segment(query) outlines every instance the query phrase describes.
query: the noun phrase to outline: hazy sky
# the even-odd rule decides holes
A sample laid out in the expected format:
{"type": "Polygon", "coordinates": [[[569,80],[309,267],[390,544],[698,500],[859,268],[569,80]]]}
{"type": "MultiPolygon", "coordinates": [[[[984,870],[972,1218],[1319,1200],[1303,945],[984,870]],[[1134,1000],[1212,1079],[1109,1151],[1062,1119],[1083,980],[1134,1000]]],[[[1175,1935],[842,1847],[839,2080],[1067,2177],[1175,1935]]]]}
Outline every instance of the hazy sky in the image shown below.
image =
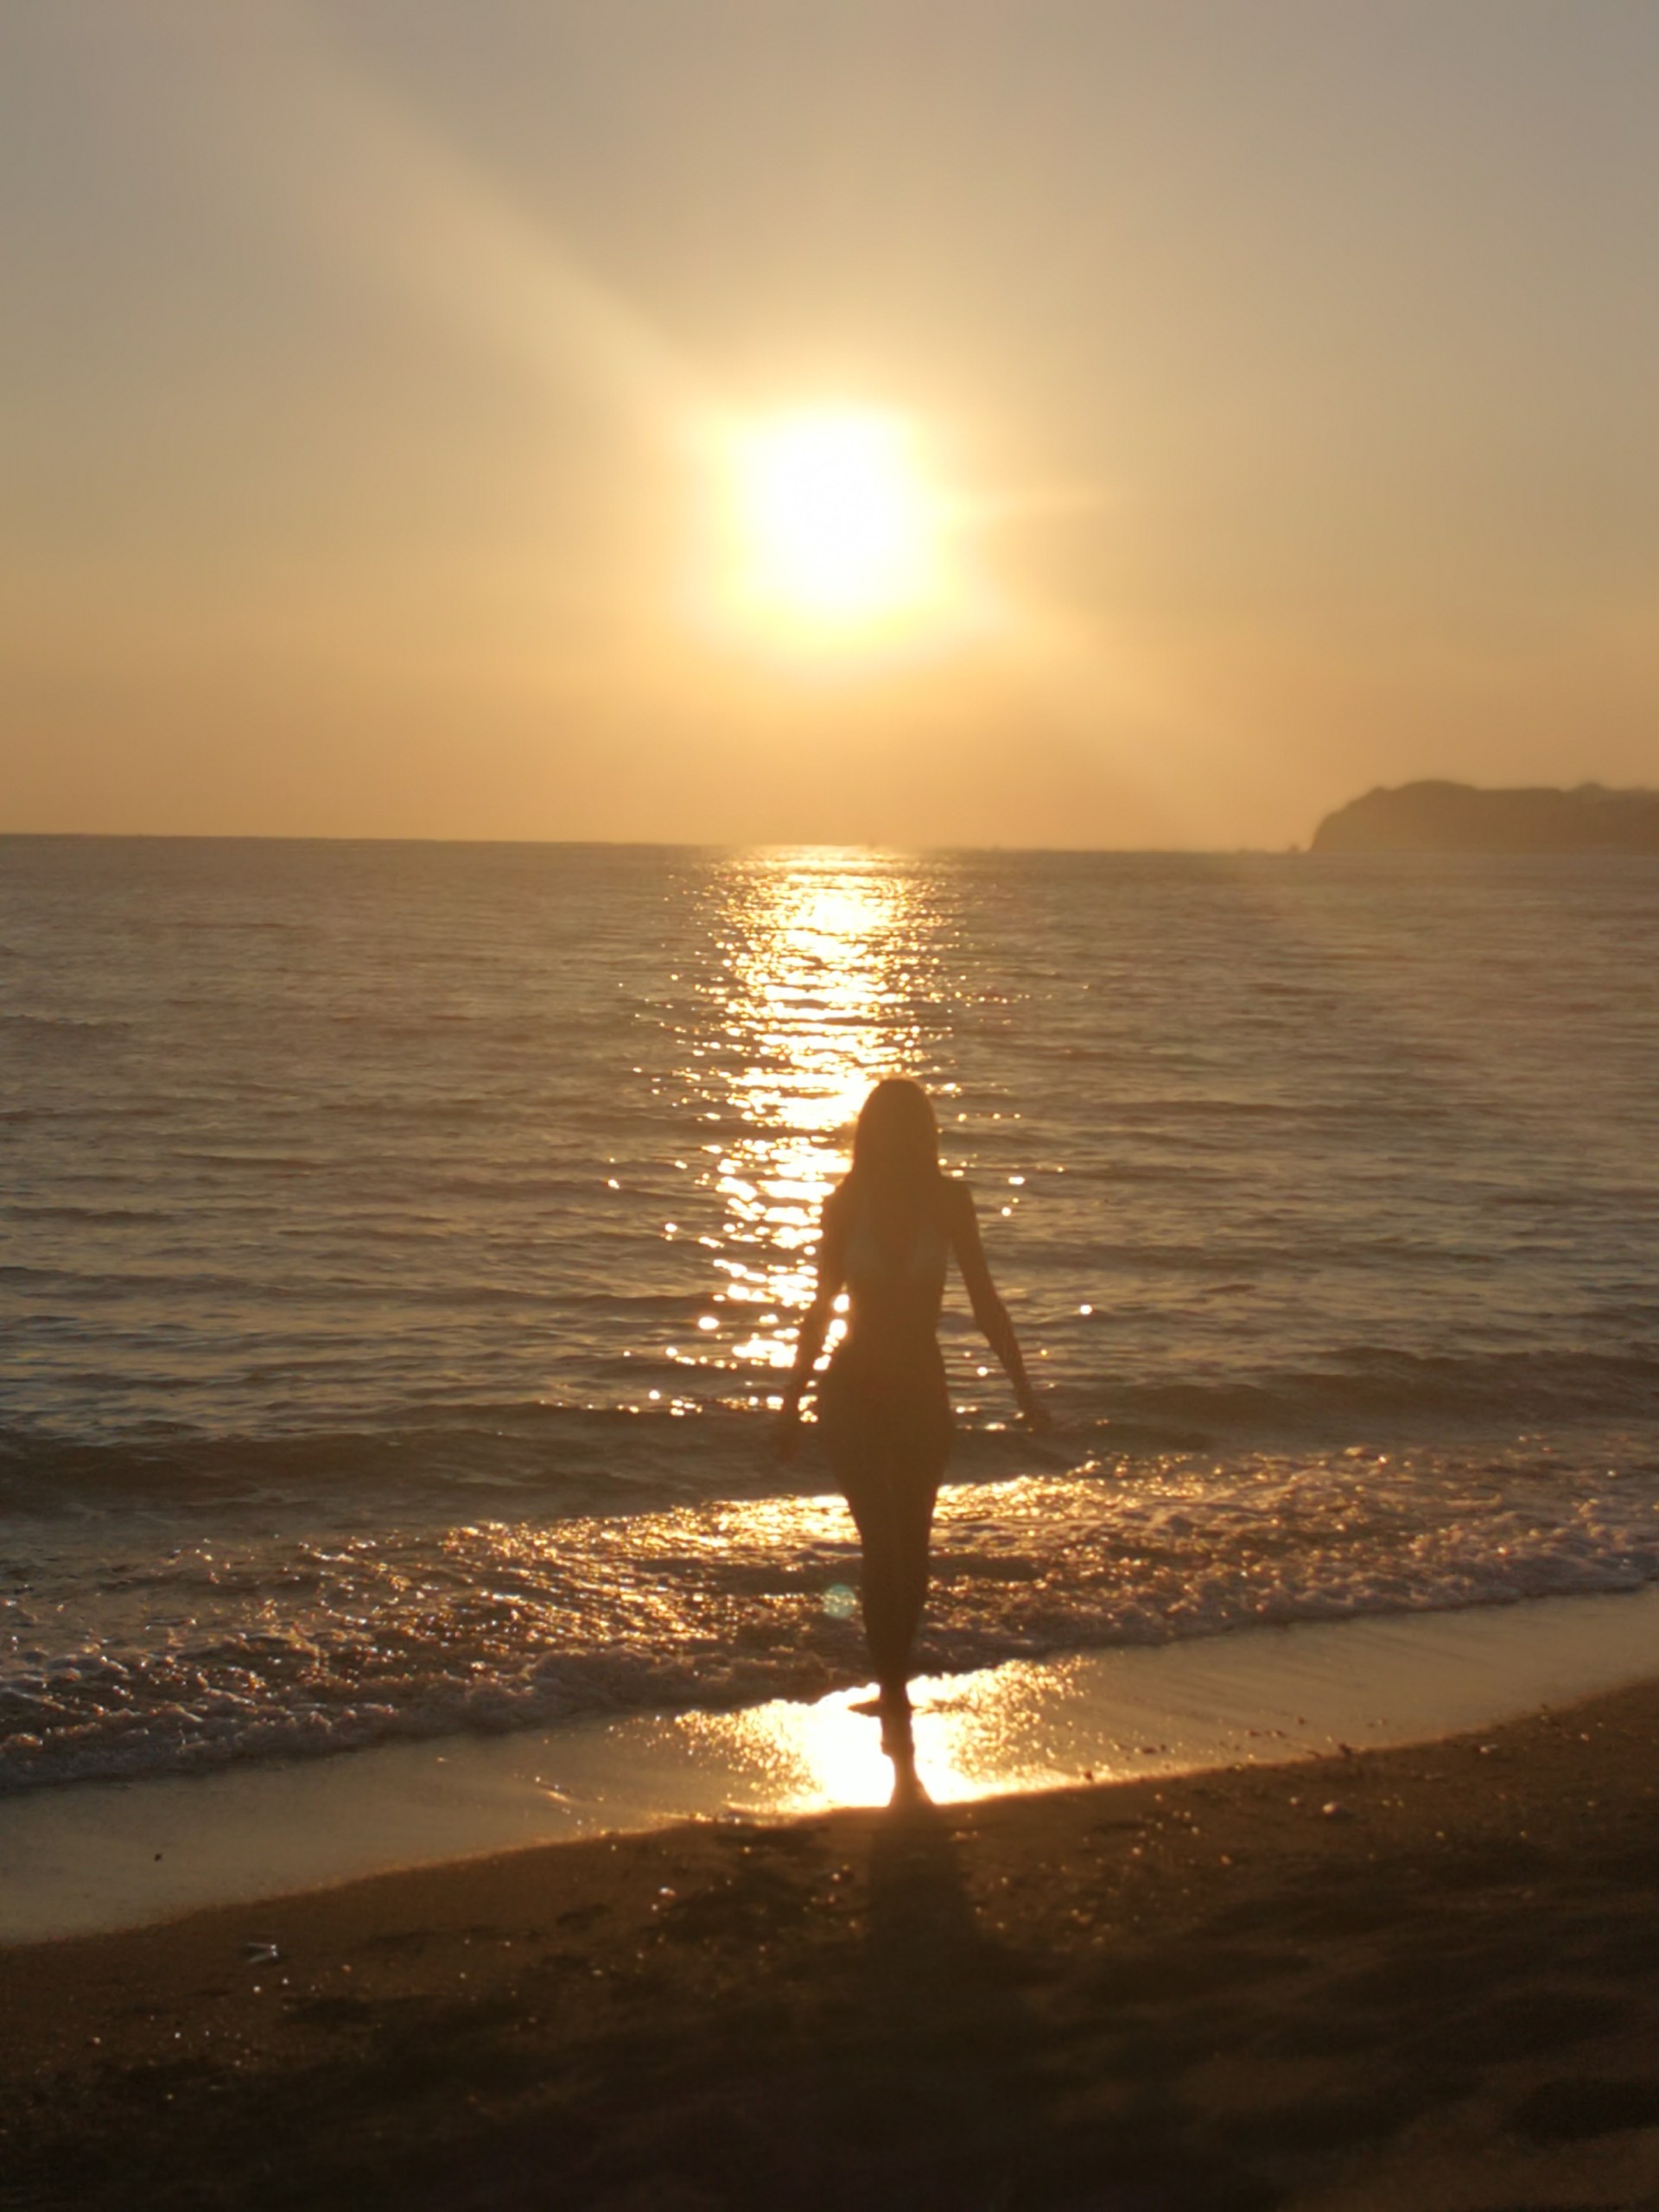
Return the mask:
{"type": "Polygon", "coordinates": [[[962,843],[1286,845],[1356,791],[1427,773],[1489,781],[1659,781],[1659,14],[1655,0],[770,0],[0,1],[0,829],[962,843]],[[732,495],[709,428],[836,404],[899,417],[947,515],[954,601],[937,620],[804,645],[725,594],[732,495]]]}

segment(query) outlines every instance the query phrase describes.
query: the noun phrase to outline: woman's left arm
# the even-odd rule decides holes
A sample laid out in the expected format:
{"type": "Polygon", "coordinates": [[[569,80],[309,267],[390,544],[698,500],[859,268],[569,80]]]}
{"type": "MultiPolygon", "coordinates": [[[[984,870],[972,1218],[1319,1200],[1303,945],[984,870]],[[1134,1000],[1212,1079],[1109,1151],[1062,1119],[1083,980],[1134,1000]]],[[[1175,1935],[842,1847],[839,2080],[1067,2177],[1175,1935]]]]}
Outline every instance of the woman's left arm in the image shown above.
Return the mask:
{"type": "Polygon", "coordinates": [[[1033,1390],[1010,1317],[992,1281],[983,1251],[973,1198],[966,1184],[953,1184],[951,1187],[952,1245],[976,1321],[1007,1375],[1023,1416],[1033,1429],[1040,1432],[1051,1427],[1049,1417],[1033,1390]]]}

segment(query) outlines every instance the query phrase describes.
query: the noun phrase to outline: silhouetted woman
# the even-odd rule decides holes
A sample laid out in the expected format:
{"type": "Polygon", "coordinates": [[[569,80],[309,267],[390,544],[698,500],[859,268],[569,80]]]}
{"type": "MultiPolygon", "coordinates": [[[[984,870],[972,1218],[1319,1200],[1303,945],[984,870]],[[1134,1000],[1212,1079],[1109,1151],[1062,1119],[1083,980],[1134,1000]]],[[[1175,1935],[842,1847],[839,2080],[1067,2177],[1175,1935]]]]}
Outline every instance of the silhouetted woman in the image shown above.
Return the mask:
{"type": "Polygon", "coordinates": [[[803,1319],[782,1415],[784,1452],[792,1449],[801,1405],[841,1290],[849,1294],[848,1329],[819,1385],[819,1421],[832,1465],[855,1517],[862,1545],[862,1611],[884,1718],[901,1730],[908,1711],[910,1656],[925,1599],[931,1516],[952,1432],[945,1377],[936,1332],[949,1257],[954,1253],[976,1319],[1007,1373],[1023,1414],[1036,1427],[1048,1425],[1033,1395],[1009,1317],[989,1278],[969,1187],[941,1173],[935,1116],[926,1095],[916,1083],[893,1077],[876,1084],[857,1118],[851,1170],[823,1205],[816,1294],[803,1319]]]}

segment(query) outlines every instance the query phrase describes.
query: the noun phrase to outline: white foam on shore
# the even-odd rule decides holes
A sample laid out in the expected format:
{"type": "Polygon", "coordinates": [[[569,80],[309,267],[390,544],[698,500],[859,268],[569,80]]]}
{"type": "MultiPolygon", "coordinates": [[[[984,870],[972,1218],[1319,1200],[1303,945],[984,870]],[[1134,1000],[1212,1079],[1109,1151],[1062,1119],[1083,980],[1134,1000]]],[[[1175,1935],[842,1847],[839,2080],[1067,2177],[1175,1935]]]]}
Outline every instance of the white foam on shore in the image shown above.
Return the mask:
{"type": "MultiPolygon", "coordinates": [[[[90,1783],[0,1802],[0,1942],[16,1942],[125,1927],[406,1866],[693,1818],[780,1818],[886,1801],[893,1783],[874,1722],[846,1692],[809,1705],[783,1700],[734,1712],[592,1717],[551,1730],[395,1746],[334,1758],[128,1783],[90,1783]]],[[[1430,1738],[1651,1676],[1659,1644],[1659,1586],[1624,1596],[1551,1599],[1514,1606],[1290,1626],[1001,1667],[916,1684],[917,1770],[936,1801],[1287,1758],[1430,1738]]]]}
{"type": "MultiPolygon", "coordinates": [[[[78,1522],[92,1547],[66,1539],[60,1517],[9,1538],[8,1568],[25,1594],[4,1603],[10,1653],[0,1661],[0,1793],[83,1782],[147,1779],[467,1736],[564,1728],[581,1718],[814,1700],[858,1679],[857,1533],[838,1494],[711,1497],[633,1512],[357,1528],[327,1540],[182,1529],[170,1516],[148,1529],[103,1511],[78,1522]]],[[[1032,1658],[1208,1637],[1255,1627],[1620,1592],[1659,1580],[1659,1466],[1618,1436],[1582,1434],[1566,1442],[1155,1455],[946,1485],[934,1524],[925,1643],[928,1664],[954,1675],[1032,1658]]]]}

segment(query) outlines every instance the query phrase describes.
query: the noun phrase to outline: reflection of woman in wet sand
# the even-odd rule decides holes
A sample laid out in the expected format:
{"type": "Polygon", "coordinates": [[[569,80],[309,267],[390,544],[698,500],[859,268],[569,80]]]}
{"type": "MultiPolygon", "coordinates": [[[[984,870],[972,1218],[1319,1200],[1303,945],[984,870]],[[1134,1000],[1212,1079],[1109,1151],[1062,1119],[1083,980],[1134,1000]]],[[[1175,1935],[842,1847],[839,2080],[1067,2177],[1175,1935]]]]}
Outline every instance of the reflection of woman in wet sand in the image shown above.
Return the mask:
{"type": "Polygon", "coordinates": [[[823,1205],[816,1294],[803,1319],[782,1415],[784,1451],[792,1450],[802,1398],[821,1351],[837,1294],[848,1292],[849,1328],[819,1386],[819,1420],[832,1465],[858,1527],[863,1551],[862,1610],[884,1718],[902,1735],[907,1714],[909,1658],[925,1598],[931,1520],[952,1432],[945,1377],[936,1332],[949,1257],[954,1253],[978,1324],[1007,1372],[1023,1414],[1034,1427],[1048,1425],[1029,1383],[1011,1321],[988,1276],[970,1191],[941,1172],[933,1109],[918,1084],[896,1077],[879,1083],[859,1113],[850,1172],[823,1205]]]}

